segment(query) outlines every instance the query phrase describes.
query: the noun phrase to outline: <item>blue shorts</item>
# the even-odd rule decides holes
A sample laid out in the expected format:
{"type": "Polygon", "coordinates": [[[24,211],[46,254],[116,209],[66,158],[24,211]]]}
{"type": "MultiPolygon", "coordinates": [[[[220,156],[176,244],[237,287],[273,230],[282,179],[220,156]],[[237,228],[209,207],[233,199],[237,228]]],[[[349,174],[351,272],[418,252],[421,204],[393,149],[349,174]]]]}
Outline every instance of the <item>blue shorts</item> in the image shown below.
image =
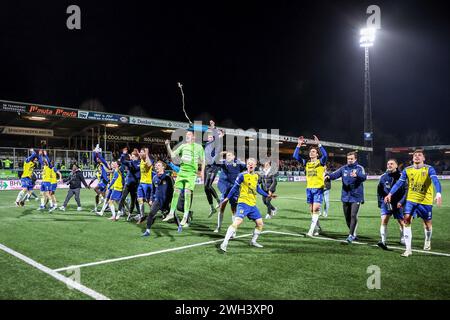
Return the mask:
{"type": "Polygon", "coordinates": [[[42,182],[41,186],[40,191],[45,192],[51,191],[51,183],[49,182],[42,182]]]}
{"type": "Polygon", "coordinates": [[[122,191],[112,190],[110,190],[110,200],[116,201],[120,201],[122,196],[122,191]]]}
{"type": "Polygon", "coordinates": [[[151,193],[152,189],[152,184],[140,183],[138,187],[138,192],[137,190],[138,197],[139,199],[143,199],[150,200],[151,193]]]}
{"type": "Polygon", "coordinates": [[[246,217],[251,220],[255,220],[263,218],[262,217],[257,207],[258,206],[250,206],[244,203],[238,203],[237,206],[236,217],[242,218],[243,219],[246,217]]]}
{"type": "Polygon", "coordinates": [[[29,192],[30,191],[32,190],[34,186],[32,181],[31,178],[22,178],[21,181],[21,186],[22,188],[26,188],[29,192]]]}
{"type": "Polygon", "coordinates": [[[106,188],[107,186],[105,182],[101,181],[102,182],[99,182],[97,186],[100,192],[102,192],[102,193],[106,191],[106,188]]]}
{"type": "Polygon", "coordinates": [[[307,188],[306,191],[307,199],[307,203],[310,204],[316,203],[321,204],[323,200],[323,189],[321,188],[307,188]]]}
{"type": "Polygon", "coordinates": [[[428,221],[432,220],[432,205],[428,205],[420,204],[413,202],[407,201],[405,206],[404,213],[407,214],[413,215],[414,218],[418,218],[416,217],[418,216],[423,219],[423,220],[428,221]]]}
{"type": "Polygon", "coordinates": [[[57,183],[53,184],[51,184],[51,190],[49,191],[55,192],[57,188],[57,183]]]}
{"type": "MultiPolygon", "coordinates": [[[[219,179],[217,186],[222,195],[222,200],[228,193],[231,188],[228,187],[230,187],[230,183],[227,182],[219,179]]],[[[232,185],[231,186],[232,188],[232,185]]]]}
{"type": "Polygon", "coordinates": [[[399,220],[403,220],[404,218],[403,212],[403,208],[398,209],[397,207],[393,208],[392,212],[388,209],[387,204],[383,202],[381,205],[381,216],[386,215],[393,215],[395,219],[399,220]]]}
{"type": "MultiPolygon", "coordinates": [[[[225,197],[229,193],[233,186],[234,185],[227,182],[221,182],[219,181],[218,185],[219,191],[220,191],[222,195],[220,200],[223,201],[225,197]]],[[[229,199],[229,202],[232,207],[236,207],[238,198],[238,195],[235,195],[235,196],[229,199]]]]}

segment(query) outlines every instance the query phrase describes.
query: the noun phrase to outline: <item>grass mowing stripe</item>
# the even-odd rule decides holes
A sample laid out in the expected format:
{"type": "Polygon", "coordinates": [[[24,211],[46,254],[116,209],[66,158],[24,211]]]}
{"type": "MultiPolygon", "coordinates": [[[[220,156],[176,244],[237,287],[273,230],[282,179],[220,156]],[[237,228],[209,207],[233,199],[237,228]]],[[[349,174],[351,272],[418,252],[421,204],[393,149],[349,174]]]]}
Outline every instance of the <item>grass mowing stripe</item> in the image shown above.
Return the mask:
{"type": "Polygon", "coordinates": [[[103,295],[75,281],[62,275],[43,265],[20,253],[15,251],[12,249],[1,244],[0,245],[0,249],[7,253],[8,253],[21,260],[41,271],[49,275],[57,280],[62,282],[71,287],[97,300],[111,300],[103,295]]]}
{"type": "MultiPolygon", "coordinates": [[[[92,266],[121,261],[144,257],[155,255],[163,253],[178,251],[210,244],[224,241],[222,237],[221,239],[198,243],[174,248],[160,250],[146,253],[129,256],[117,258],[110,259],[89,263],[72,266],[65,267],[52,270],[55,272],[58,272],[70,270],[77,268],[92,266]]],[[[246,234],[244,235],[236,236],[234,239],[252,236],[252,234],[246,234]]]]}
{"type": "MultiPolygon", "coordinates": [[[[411,250],[415,252],[428,254],[442,256],[450,257],[450,254],[446,253],[437,252],[414,249],[411,250]]],[[[297,234],[284,232],[272,231],[268,230],[270,231],[265,231],[265,233],[270,233],[274,234],[287,235],[289,236],[306,237],[302,234],[297,234]]],[[[313,239],[317,239],[324,240],[339,242],[343,243],[347,243],[346,240],[342,240],[336,239],[320,236],[321,237],[315,236],[314,235],[313,239]]],[[[353,241],[352,244],[367,245],[375,247],[377,247],[377,245],[370,245],[367,243],[353,241]]],[[[405,248],[403,247],[399,247],[389,246],[389,248],[390,248],[398,250],[405,250],[405,248]]]]}

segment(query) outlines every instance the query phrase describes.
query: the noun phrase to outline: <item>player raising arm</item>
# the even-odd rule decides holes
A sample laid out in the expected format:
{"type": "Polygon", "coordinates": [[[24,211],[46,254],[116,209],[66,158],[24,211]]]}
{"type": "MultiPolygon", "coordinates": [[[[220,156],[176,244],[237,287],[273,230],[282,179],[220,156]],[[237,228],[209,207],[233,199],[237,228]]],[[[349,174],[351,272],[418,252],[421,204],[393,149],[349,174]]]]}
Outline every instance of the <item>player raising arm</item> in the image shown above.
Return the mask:
{"type": "Polygon", "coordinates": [[[239,175],[233,187],[223,201],[223,203],[227,203],[229,199],[234,197],[235,194],[239,194],[236,216],[233,224],[229,226],[224,240],[220,246],[221,251],[226,252],[229,241],[243,221],[245,217],[255,222],[255,227],[252,238],[250,242],[250,245],[260,248],[264,247],[256,242],[263,229],[263,222],[262,217],[256,205],[256,194],[258,193],[266,197],[272,198],[276,198],[275,194],[265,192],[258,186],[259,175],[254,171],[257,163],[254,158],[249,158],[247,161],[247,170],[239,175]]]}
{"type": "Polygon", "coordinates": [[[33,171],[36,165],[38,160],[38,156],[34,149],[30,149],[31,154],[25,161],[23,165],[23,172],[21,178],[21,190],[17,196],[15,204],[18,206],[23,206],[27,197],[31,196],[32,191],[33,189],[33,185],[32,181],[33,171]]]}
{"type": "Polygon", "coordinates": [[[320,227],[319,219],[320,209],[323,199],[325,166],[327,159],[327,155],[326,151],[322,146],[318,138],[314,136],[315,143],[317,144],[317,147],[314,146],[310,148],[309,153],[310,160],[308,162],[300,156],[300,147],[305,144],[303,136],[298,138],[298,144],[294,152],[293,157],[305,167],[307,186],[306,190],[307,200],[312,218],[310,228],[307,234],[309,236],[318,235],[318,231],[320,227]],[[319,150],[321,154],[321,156],[319,160],[319,150]]]}
{"type": "Polygon", "coordinates": [[[171,150],[170,145],[166,140],[166,146],[171,158],[179,157],[181,160],[180,171],[178,172],[174,187],[174,193],[172,198],[170,212],[163,221],[169,221],[174,217],[177,206],[178,200],[183,189],[184,191],[185,198],[184,205],[184,213],[183,218],[180,224],[182,227],[187,225],[188,221],[191,199],[193,191],[194,191],[199,162],[201,165],[201,176],[204,177],[205,167],[205,155],[203,147],[199,144],[195,142],[195,135],[193,131],[186,131],[185,142],[174,151],[171,150]]]}
{"type": "Polygon", "coordinates": [[[441,189],[441,185],[437,177],[435,169],[431,166],[424,164],[425,158],[423,150],[416,150],[413,154],[413,165],[404,169],[398,182],[393,186],[388,195],[384,199],[387,204],[393,202],[393,195],[399,191],[405,183],[408,183],[407,197],[404,212],[404,234],[406,249],[402,256],[405,257],[412,255],[412,230],[411,226],[412,218],[418,215],[423,221],[425,235],[424,250],[431,251],[432,223],[432,212],[434,189],[436,189],[435,201],[438,207],[442,205],[441,189]]]}

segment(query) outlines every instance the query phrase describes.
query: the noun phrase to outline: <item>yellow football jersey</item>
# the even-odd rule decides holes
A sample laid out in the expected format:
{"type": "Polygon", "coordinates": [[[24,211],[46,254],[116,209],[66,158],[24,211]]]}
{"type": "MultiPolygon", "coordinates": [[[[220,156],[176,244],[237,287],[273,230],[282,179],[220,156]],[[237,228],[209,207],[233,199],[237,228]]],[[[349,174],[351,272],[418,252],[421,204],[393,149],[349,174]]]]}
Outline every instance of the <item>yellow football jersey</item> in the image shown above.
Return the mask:
{"type": "Polygon", "coordinates": [[[306,178],[307,184],[307,188],[324,188],[324,179],[325,169],[320,160],[319,159],[315,161],[308,161],[305,166],[306,178]]]}
{"type": "Polygon", "coordinates": [[[145,161],[141,159],[140,166],[140,172],[141,174],[140,183],[151,184],[152,184],[152,165],[149,166],[145,161]]]}
{"type": "Polygon", "coordinates": [[[54,169],[51,169],[51,176],[50,180],[52,181],[49,181],[53,184],[56,184],[57,182],[57,174],[54,169]]]}
{"type": "Polygon", "coordinates": [[[98,181],[102,180],[101,179],[102,173],[102,166],[103,165],[99,164],[96,169],[96,176],[98,181]]]}
{"type": "Polygon", "coordinates": [[[412,166],[405,168],[405,171],[407,178],[408,185],[407,200],[416,203],[427,205],[432,205],[433,203],[434,188],[429,172],[431,166],[425,165],[420,168],[416,168],[412,166]]]}
{"type": "Polygon", "coordinates": [[[47,182],[51,183],[52,171],[54,170],[49,167],[50,166],[44,165],[42,172],[42,182],[47,182]]]}
{"type": "Polygon", "coordinates": [[[259,176],[258,174],[254,173],[243,172],[238,178],[238,182],[240,182],[240,190],[238,199],[238,203],[244,203],[250,206],[255,206],[256,202],[257,188],[259,176]]]}
{"type": "Polygon", "coordinates": [[[112,190],[118,191],[122,191],[123,189],[123,185],[122,174],[119,169],[118,171],[117,169],[118,176],[113,185],[112,186],[112,190]]]}
{"type": "Polygon", "coordinates": [[[23,169],[23,173],[21,177],[24,178],[31,178],[32,176],[32,175],[35,165],[36,164],[32,161],[28,162],[24,162],[23,169]]]}

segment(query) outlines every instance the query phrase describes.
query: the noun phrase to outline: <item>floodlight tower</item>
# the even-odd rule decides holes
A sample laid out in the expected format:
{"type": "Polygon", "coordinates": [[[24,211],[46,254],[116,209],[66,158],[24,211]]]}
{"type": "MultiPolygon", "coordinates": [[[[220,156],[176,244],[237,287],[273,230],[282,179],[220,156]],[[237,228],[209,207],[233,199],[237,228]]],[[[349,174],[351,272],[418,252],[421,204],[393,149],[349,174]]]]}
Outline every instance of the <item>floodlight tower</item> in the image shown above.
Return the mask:
{"type": "MultiPolygon", "coordinates": [[[[375,39],[376,29],[374,28],[365,28],[360,30],[360,47],[363,47],[365,52],[364,84],[364,146],[373,148],[373,133],[372,118],[371,95],[370,78],[369,55],[369,48],[373,47],[375,39]]],[[[372,154],[370,151],[368,154],[368,167],[371,168],[372,162],[372,154]]]]}

